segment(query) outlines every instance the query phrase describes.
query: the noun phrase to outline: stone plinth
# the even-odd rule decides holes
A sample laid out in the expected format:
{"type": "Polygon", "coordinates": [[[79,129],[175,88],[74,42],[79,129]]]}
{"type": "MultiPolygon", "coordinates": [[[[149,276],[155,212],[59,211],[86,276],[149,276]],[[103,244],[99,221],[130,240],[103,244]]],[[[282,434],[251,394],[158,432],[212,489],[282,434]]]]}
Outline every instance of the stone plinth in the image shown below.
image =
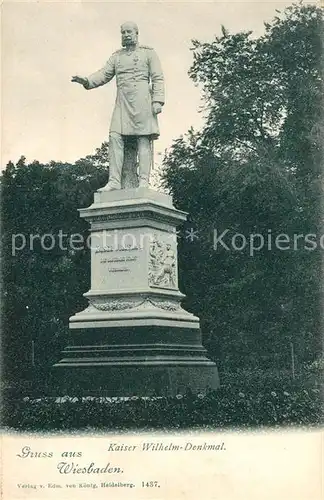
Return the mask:
{"type": "Polygon", "coordinates": [[[217,366],[206,357],[206,352],[201,343],[201,335],[198,318],[183,309],[180,304],[184,296],[178,289],[178,273],[176,227],[187,218],[185,213],[174,208],[170,196],[144,188],[107,192],[99,190],[94,196],[94,202],[90,207],[80,210],[80,216],[90,222],[91,238],[91,289],[85,294],[89,302],[88,307],[70,318],[70,328],[74,334],[74,345],[63,350],[63,358],[55,367],[55,374],[62,389],[70,393],[78,389],[86,393],[122,396],[159,394],[172,395],[191,389],[194,393],[218,388],[217,366]]]}

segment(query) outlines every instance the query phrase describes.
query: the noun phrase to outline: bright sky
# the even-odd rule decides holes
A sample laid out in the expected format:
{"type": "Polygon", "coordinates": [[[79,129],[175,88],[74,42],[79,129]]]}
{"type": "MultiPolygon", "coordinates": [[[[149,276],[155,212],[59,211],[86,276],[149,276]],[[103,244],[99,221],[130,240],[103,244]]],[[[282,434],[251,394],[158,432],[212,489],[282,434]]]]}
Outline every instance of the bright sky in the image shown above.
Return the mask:
{"type": "Polygon", "coordinates": [[[161,138],[155,142],[156,152],[162,152],[171,144],[173,139],[186,132],[190,126],[199,127],[203,118],[198,112],[200,101],[200,92],[186,74],[193,59],[189,49],[191,39],[196,38],[203,41],[211,41],[215,34],[219,34],[221,23],[232,32],[252,30],[259,36],[263,31],[263,22],[272,19],[276,13],[275,9],[282,9],[292,2],[238,1],[217,2],[165,2],[160,0],[155,2],[112,2],[106,1],[76,2],[18,2],[8,1],[2,5],[2,75],[2,169],[9,160],[17,161],[22,154],[30,161],[34,159],[45,162],[51,160],[73,161],[93,152],[108,137],[109,125],[116,93],[115,80],[96,90],[87,91],[77,84],[70,83],[71,76],[75,74],[85,76],[102,67],[112,52],[120,47],[120,24],[128,19],[138,23],[140,31],[140,43],[154,47],[160,58],[164,72],[166,84],[166,102],[160,121],[161,138]]]}

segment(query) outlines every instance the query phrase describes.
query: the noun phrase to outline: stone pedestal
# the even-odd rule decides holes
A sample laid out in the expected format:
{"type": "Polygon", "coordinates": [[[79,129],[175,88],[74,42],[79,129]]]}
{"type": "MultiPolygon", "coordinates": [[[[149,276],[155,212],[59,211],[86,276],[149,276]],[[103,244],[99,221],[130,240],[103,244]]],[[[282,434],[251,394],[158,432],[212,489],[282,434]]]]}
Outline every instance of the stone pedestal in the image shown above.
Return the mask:
{"type": "Polygon", "coordinates": [[[178,290],[178,276],[176,226],[186,219],[186,213],[175,209],[170,196],[145,188],[138,188],[107,192],[99,190],[94,196],[94,202],[90,207],[80,210],[80,216],[91,223],[91,288],[85,295],[89,301],[89,307],[70,318],[70,327],[74,335],[74,344],[63,351],[63,358],[55,366],[55,375],[63,392],[121,396],[174,395],[190,389],[194,392],[205,392],[208,388],[215,389],[219,384],[216,365],[206,357],[206,351],[202,346],[199,319],[182,308],[180,303],[185,296],[178,290]]]}

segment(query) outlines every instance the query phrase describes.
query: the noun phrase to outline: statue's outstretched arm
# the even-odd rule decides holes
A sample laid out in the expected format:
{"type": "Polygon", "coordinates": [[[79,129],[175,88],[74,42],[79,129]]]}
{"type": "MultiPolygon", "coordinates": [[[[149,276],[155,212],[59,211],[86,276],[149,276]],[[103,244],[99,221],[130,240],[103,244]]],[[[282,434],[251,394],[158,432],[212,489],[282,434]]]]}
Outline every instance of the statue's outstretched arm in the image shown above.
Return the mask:
{"type": "Polygon", "coordinates": [[[115,75],[115,57],[116,56],[112,55],[107,62],[104,67],[87,77],[87,83],[83,86],[87,89],[91,89],[96,88],[105,84],[109,82],[115,75]]]}

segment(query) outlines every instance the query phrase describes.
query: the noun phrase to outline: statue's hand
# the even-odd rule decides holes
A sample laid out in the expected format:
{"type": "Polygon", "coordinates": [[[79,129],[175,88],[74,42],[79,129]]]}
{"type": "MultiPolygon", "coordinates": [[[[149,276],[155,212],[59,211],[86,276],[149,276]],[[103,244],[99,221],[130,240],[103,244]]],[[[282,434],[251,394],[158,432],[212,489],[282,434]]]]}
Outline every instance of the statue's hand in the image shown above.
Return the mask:
{"type": "Polygon", "coordinates": [[[72,76],[71,82],[75,82],[80,84],[82,85],[86,85],[87,83],[87,79],[76,75],[77,76],[72,76]]]}
{"type": "Polygon", "coordinates": [[[152,107],[153,114],[156,115],[162,112],[162,107],[161,103],[157,102],[153,102],[152,107]]]}

